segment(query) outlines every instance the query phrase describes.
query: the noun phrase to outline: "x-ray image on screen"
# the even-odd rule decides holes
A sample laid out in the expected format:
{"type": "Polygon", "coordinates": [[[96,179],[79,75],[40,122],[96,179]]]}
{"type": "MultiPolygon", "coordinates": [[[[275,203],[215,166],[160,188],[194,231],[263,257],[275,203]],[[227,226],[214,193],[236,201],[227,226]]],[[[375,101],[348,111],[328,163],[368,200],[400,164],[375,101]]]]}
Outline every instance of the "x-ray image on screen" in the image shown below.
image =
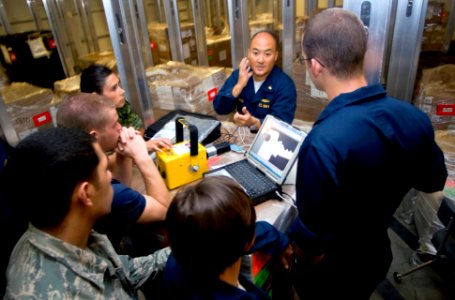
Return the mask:
{"type": "Polygon", "coordinates": [[[298,144],[298,141],[293,139],[290,137],[272,127],[271,127],[263,131],[261,135],[257,137],[258,140],[256,144],[258,149],[252,149],[260,158],[271,163],[273,165],[280,170],[284,170],[286,166],[291,158],[298,144]]]}

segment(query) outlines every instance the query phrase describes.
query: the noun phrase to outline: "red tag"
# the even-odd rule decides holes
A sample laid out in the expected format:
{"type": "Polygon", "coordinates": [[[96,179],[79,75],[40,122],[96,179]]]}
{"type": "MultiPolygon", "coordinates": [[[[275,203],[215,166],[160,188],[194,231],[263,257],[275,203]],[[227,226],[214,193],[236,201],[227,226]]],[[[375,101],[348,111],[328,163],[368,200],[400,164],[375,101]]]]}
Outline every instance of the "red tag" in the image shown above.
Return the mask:
{"type": "Polygon", "coordinates": [[[10,54],[10,59],[13,63],[14,62],[17,60],[17,57],[15,53],[13,52],[8,53],[10,54]]]}
{"type": "Polygon", "coordinates": [[[51,116],[49,112],[50,111],[45,111],[45,112],[38,114],[32,117],[35,127],[38,127],[50,122],[51,122],[51,116]]]}
{"type": "Polygon", "coordinates": [[[48,45],[50,49],[54,49],[56,48],[56,44],[54,39],[53,38],[49,38],[51,39],[48,39],[48,45]]]}
{"type": "Polygon", "coordinates": [[[455,116],[455,104],[440,104],[436,106],[436,115],[455,116]]]}
{"type": "Polygon", "coordinates": [[[215,87],[211,89],[207,92],[208,96],[208,101],[210,102],[214,100],[218,92],[217,93],[217,88],[215,87]]]}
{"type": "Polygon", "coordinates": [[[152,41],[151,40],[150,45],[151,49],[155,49],[156,47],[156,43],[152,41]]]}

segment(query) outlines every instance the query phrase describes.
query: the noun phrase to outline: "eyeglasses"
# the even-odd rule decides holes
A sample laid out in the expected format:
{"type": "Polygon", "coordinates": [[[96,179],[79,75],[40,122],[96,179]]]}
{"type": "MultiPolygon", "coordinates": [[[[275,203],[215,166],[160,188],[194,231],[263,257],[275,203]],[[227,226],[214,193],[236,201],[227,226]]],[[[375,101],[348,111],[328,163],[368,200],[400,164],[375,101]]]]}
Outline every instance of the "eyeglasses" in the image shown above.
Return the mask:
{"type": "Polygon", "coordinates": [[[305,61],[309,60],[314,59],[324,68],[325,68],[325,66],[319,59],[315,57],[309,58],[305,58],[302,56],[300,56],[299,59],[300,64],[304,64],[305,62],[305,61]]]}

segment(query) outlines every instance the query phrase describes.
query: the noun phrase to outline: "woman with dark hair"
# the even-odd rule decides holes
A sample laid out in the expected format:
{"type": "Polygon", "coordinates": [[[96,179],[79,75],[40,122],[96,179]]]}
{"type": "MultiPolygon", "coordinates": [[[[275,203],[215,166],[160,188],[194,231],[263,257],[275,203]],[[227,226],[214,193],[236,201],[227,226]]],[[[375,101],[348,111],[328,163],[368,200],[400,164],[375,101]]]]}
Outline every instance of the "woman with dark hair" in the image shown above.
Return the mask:
{"type": "MultiPolygon", "coordinates": [[[[106,66],[97,64],[93,64],[82,71],[80,85],[81,92],[88,93],[94,93],[105,96],[115,104],[119,119],[120,124],[125,127],[132,127],[144,134],[144,127],[143,122],[139,115],[135,112],[133,110],[129,102],[125,98],[125,91],[121,86],[119,78],[111,69],[106,66]]],[[[147,141],[147,147],[149,151],[159,151],[162,147],[167,148],[171,147],[172,143],[169,139],[161,138],[147,141]]]]}

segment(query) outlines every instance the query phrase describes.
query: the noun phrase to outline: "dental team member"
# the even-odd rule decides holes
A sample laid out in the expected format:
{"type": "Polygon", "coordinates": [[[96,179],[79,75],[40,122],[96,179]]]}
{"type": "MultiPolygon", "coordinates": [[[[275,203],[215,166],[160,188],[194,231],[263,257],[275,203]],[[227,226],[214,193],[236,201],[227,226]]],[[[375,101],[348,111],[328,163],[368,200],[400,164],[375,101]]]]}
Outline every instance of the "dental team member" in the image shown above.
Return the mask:
{"type": "Polygon", "coordinates": [[[228,114],[235,110],[234,121],[238,126],[245,126],[255,129],[259,128],[266,115],[270,114],[288,123],[292,123],[295,114],[296,106],[296,89],[293,80],[278,67],[274,65],[278,57],[278,40],[275,34],[269,31],[259,31],[252,36],[247,56],[242,59],[237,70],[235,70],[227,80],[214,100],[214,108],[217,113],[222,114],[228,114]]]}

